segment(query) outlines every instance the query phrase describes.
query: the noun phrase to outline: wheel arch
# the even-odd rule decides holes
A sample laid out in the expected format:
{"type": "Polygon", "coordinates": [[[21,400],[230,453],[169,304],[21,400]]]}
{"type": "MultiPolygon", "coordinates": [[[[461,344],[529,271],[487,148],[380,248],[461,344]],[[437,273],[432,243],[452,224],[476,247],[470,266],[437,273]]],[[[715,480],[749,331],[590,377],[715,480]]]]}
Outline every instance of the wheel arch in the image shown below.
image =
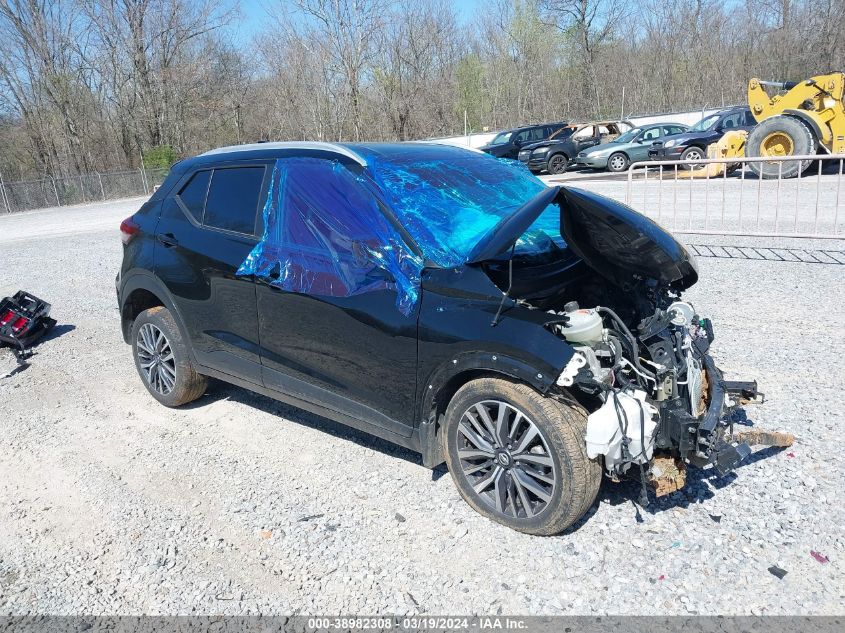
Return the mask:
{"type": "MultiPolygon", "coordinates": [[[[171,313],[179,329],[183,339],[187,341],[186,330],[182,317],[176,308],[165,286],[158,278],[146,271],[137,271],[126,276],[123,283],[120,294],[120,306],[121,328],[124,340],[128,345],[131,341],[131,335],[132,325],[139,314],[147,309],[158,306],[163,306],[171,313]]],[[[193,360],[193,352],[188,344],[189,351],[193,360]]]]}
{"type": "Polygon", "coordinates": [[[419,410],[420,425],[419,429],[420,443],[423,465],[429,468],[433,468],[446,461],[436,437],[447,408],[455,393],[464,385],[473,380],[484,377],[505,378],[528,385],[543,395],[547,394],[558,376],[548,376],[532,364],[504,354],[485,352],[473,352],[462,354],[448,361],[436,370],[426,382],[419,410]]]}

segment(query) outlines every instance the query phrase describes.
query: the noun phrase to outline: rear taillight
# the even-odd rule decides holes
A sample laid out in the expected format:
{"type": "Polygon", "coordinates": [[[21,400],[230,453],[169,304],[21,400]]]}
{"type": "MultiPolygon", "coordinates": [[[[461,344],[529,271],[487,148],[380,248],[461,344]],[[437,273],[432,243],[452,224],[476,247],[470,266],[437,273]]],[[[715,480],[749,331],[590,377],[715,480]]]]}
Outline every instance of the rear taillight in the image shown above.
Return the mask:
{"type": "Polygon", "coordinates": [[[24,317],[20,316],[12,323],[12,331],[17,334],[25,328],[29,324],[29,319],[24,317]]]}
{"type": "Polygon", "coordinates": [[[4,326],[11,322],[17,316],[10,310],[6,310],[0,317],[0,326],[4,326]]]}
{"type": "Polygon", "coordinates": [[[124,245],[128,244],[139,232],[140,228],[131,217],[122,221],[121,226],[120,224],[121,239],[124,245]]]}

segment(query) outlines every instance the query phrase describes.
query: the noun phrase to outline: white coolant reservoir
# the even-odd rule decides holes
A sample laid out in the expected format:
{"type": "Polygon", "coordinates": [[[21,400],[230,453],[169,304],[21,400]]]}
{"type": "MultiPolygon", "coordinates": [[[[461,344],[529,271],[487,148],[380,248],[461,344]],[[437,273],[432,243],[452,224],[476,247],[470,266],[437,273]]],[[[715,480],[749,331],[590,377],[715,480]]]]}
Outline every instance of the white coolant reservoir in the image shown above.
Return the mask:
{"type": "Polygon", "coordinates": [[[633,392],[611,392],[603,406],[588,416],[586,437],[587,455],[591,459],[604,454],[606,469],[611,472],[624,472],[625,468],[620,469],[616,467],[625,461],[622,453],[623,437],[630,437],[629,450],[631,458],[630,463],[647,463],[653,456],[654,434],[657,427],[658,413],[657,409],[646,401],[644,392],[638,390],[633,392]],[[618,410],[624,411],[624,417],[618,410]]]}
{"type": "Polygon", "coordinates": [[[603,322],[601,317],[595,310],[587,309],[577,309],[564,312],[569,322],[560,324],[560,332],[568,342],[575,343],[581,343],[587,345],[592,345],[601,342],[602,338],[603,322]]]}

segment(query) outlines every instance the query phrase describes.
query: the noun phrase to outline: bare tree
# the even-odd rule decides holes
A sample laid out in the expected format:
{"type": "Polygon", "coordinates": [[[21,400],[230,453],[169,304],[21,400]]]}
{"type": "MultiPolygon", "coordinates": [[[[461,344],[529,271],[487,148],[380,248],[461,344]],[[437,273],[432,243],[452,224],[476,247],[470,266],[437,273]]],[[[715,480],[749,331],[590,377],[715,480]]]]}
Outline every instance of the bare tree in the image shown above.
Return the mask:
{"type": "Polygon", "coordinates": [[[463,25],[449,0],[287,0],[270,6],[266,27],[247,43],[234,39],[238,0],[0,0],[0,167],[5,173],[67,175],[93,170],[133,166],[157,148],[162,163],[215,146],[263,139],[402,140],[461,133],[465,129],[498,128],[553,119],[575,120],[619,115],[624,87],[626,112],[701,108],[744,102],[748,78],[795,80],[845,67],[845,0],[747,0],[730,4],[717,0],[650,0],[623,4],[623,0],[496,0],[463,25]]]}
{"type": "Polygon", "coordinates": [[[391,3],[387,0],[294,0],[299,9],[314,22],[318,36],[324,41],[331,56],[331,61],[340,69],[343,74],[348,92],[355,140],[362,139],[361,111],[362,107],[361,101],[362,85],[374,55],[374,45],[379,33],[384,27],[384,17],[391,3]]]}

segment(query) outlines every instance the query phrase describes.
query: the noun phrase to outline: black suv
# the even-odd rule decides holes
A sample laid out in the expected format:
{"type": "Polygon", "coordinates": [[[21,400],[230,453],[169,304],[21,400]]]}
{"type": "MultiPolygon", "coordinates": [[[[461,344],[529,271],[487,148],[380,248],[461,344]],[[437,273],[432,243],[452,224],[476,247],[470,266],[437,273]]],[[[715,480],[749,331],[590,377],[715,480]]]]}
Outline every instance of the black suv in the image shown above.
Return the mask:
{"type": "Polygon", "coordinates": [[[633,124],[626,121],[602,121],[575,125],[568,125],[556,132],[546,140],[523,146],[519,152],[518,159],[527,165],[530,170],[535,173],[545,170],[551,175],[564,173],[572,160],[582,151],[593,146],[608,142],[618,137],[625,130],[633,128],[633,124]]]}
{"type": "Polygon", "coordinates": [[[486,145],[478,149],[498,158],[517,159],[519,151],[523,146],[547,139],[559,130],[567,125],[566,121],[561,122],[538,124],[539,125],[526,126],[500,132],[486,145]]]}
{"type": "Polygon", "coordinates": [[[742,130],[749,131],[757,124],[749,107],[734,107],[706,116],[684,133],[675,135],[670,139],[664,142],[656,142],[648,153],[650,158],[657,160],[699,160],[707,158],[707,147],[711,144],[716,142],[727,132],[731,130],[742,130]]]}
{"type": "Polygon", "coordinates": [[[145,387],[158,402],[173,408],[201,397],[211,376],[275,398],[420,452],[427,468],[446,462],[460,494],[477,511],[514,529],[535,534],[556,533],[571,525],[593,505],[603,473],[615,480],[631,470],[659,485],[669,462],[674,474],[657,490],[674,490],[684,483],[679,471],[690,460],[728,471],[748,453],[747,445],[730,443],[726,394],[731,392],[708,353],[713,328],[679,294],[698,279],[693,258],[683,246],[653,222],[621,204],[589,192],[544,185],[524,169],[469,150],[428,144],[267,143],[216,150],[176,164],[151,199],[121,225],[125,256],[116,283],[123,334],[145,387]]]}

